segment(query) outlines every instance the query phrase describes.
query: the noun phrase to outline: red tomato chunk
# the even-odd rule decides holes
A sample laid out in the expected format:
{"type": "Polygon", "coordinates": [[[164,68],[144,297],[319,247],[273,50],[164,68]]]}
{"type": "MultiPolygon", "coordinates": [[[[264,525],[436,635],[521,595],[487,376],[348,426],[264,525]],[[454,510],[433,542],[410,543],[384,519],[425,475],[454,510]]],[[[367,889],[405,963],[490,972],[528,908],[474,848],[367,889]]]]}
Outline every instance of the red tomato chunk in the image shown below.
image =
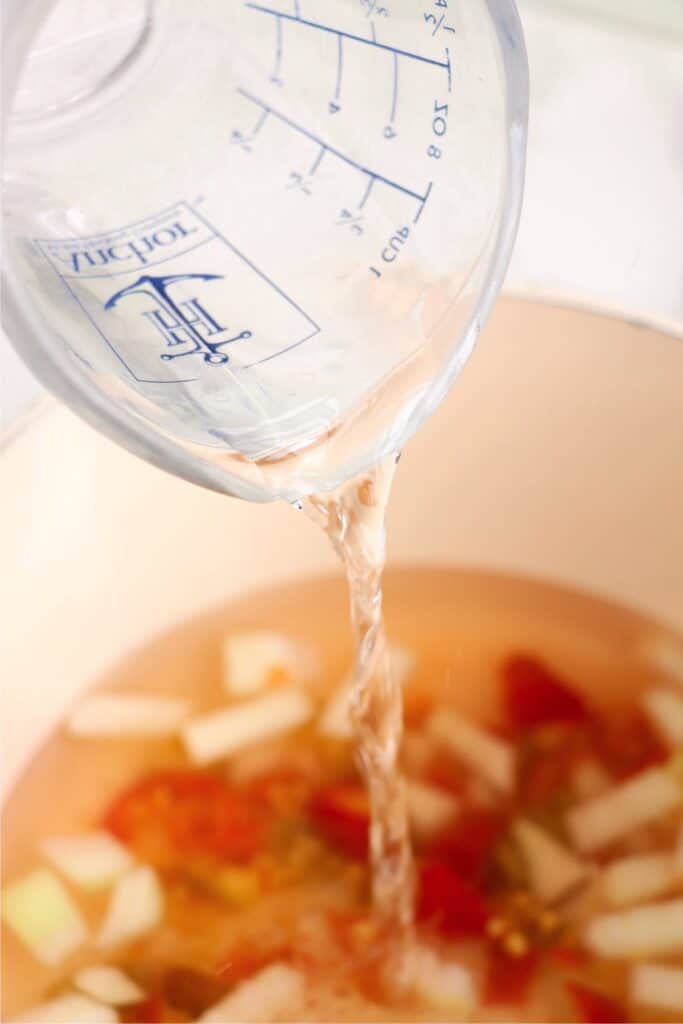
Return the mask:
{"type": "Polygon", "coordinates": [[[328,787],[318,792],[314,797],[310,806],[311,817],[324,837],[333,845],[338,847],[349,856],[358,859],[366,859],[368,852],[368,839],[370,816],[369,800],[365,789],[360,782],[343,782],[328,787]]]}
{"type": "Polygon", "coordinates": [[[501,667],[503,686],[503,707],[506,724],[515,734],[550,722],[575,722],[587,719],[589,714],[584,698],[547,668],[543,663],[532,657],[520,654],[509,657],[501,667]]]}
{"type": "Polygon", "coordinates": [[[502,951],[497,951],[489,956],[484,987],[484,1002],[490,1005],[518,1005],[523,1004],[539,963],[539,953],[532,952],[520,957],[513,957],[502,951]]]}
{"type": "Polygon", "coordinates": [[[627,1024],[628,1017],[624,1008],[621,1004],[600,992],[575,982],[569,982],[566,986],[580,1014],[583,1024],[627,1024]]]}
{"type": "Polygon", "coordinates": [[[506,830],[507,822],[504,815],[488,811],[466,810],[459,815],[454,823],[436,837],[430,844],[426,853],[446,862],[464,880],[480,883],[488,873],[492,854],[497,843],[506,830]]]}
{"type": "Polygon", "coordinates": [[[263,813],[240,792],[220,777],[202,773],[177,771],[158,773],[145,778],[124,792],[111,807],[105,817],[104,824],[113,834],[126,843],[142,858],[154,864],[166,865],[186,856],[209,856],[221,860],[244,862],[252,857],[263,845],[266,821],[263,813]]]}
{"type": "Polygon", "coordinates": [[[417,912],[418,921],[433,923],[442,934],[451,937],[464,937],[484,934],[489,915],[489,911],[482,897],[472,885],[466,881],[452,868],[442,861],[432,860],[421,865],[419,872],[417,912]]]}

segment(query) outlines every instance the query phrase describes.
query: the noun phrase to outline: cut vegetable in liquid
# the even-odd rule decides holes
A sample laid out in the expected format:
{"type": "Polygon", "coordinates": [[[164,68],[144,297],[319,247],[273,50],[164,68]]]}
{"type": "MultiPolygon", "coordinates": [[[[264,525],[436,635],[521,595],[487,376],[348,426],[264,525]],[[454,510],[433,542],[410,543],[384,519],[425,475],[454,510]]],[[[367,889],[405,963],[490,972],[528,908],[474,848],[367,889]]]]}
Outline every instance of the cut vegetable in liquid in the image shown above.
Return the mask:
{"type": "Polygon", "coordinates": [[[416,836],[423,841],[429,839],[442,830],[454,820],[458,813],[460,805],[454,795],[434,786],[413,780],[408,780],[406,784],[406,797],[411,828],[416,836]]]}
{"type": "Polygon", "coordinates": [[[223,681],[225,689],[230,693],[239,696],[252,694],[273,683],[300,681],[311,675],[315,667],[315,657],[310,648],[288,636],[268,630],[255,630],[233,634],[225,638],[223,645],[223,681]]]}
{"type": "Polygon", "coordinates": [[[56,964],[70,956],[87,938],[86,924],[77,906],[60,880],[47,869],[39,869],[7,885],[2,891],[2,918],[41,963],[56,964]]]}
{"type": "Polygon", "coordinates": [[[389,643],[389,654],[390,668],[393,676],[399,685],[405,686],[417,668],[418,660],[415,652],[397,644],[389,643]]]}
{"type": "Polygon", "coordinates": [[[13,1024],[113,1024],[119,1019],[115,1010],[109,1006],[77,994],[67,994],[36,1006],[20,1016],[15,1018],[13,1024]]]}
{"type": "Polygon", "coordinates": [[[371,702],[367,723],[381,722],[381,742],[365,756],[389,759],[392,790],[382,840],[389,860],[404,865],[403,794],[415,861],[404,891],[415,921],[404,931],[373,902],[374,871],[372,809],[387,793],[368,790],[350,730],[347,695],[338,700],[347,653],[346,594],[324,579],[284,587],[281,596],[241,600],[233,615],[222,608],[177,637],[164,637],[105,682],[104,696],[187,697],[198,710],[171,734],[121,735],[113,742],[83,741],[66,727],[54,733],[4,807],[3,849],[11,899],[3,899],[3,1020],[140,1024],[242,1021],[356,1022],[536,1020],[593,1024],[677,1020],[683,958],[683,750],[670,746],[650,709],[679,690],[633,656],[641,637],[653,628],[621,609],[526,581],[471,574],[418,571],[404,574],[388,593],[389,623],[405,648],[397,655],[408,723],[399,758],[406,786],[396,779],[394,725],[371,702]],[[227,634],[228,679],[216,671],[227,634]],[[318,669],[307,683],[303,678],[306,649],[318,669]],[[336,727],[324,722],[336,700],[336,727]]]}
{"type": "Polygon", "coordinates": [[[512,833],[519,847],[525,862],[529,876],[531,889],[543,903],[553,903],[577,888],[588,877],[588,867],[560,843],[535,823],[525,820],[519,820],[513,826],[512,833]]]}
{"type": "Polygon", "coordinates": [[[614,906],[623,906],[640,903],[666,894],[675,887],[679,879],[673,854],[653,853],[627,857],[613,861],[607,865],[602,874],[601,879],[607,901],[614,906]]]}
{"type": "Polygon", "coordinates": [[[632,969],[630,980],[629,994],[635,1005],[652,1007],[672,1013],[683,1010],[683,967],[674,967],[657,964],[639,964],[632,969]]]}
{"type": "Polygon", "coordinates": [[[108,909],[97,939],[98,948],[110,948],[138,937],[153,929],[162,919],[164,910],[164,895],[162,887],[154,870],[144,865],[133,869],[119,880],[112,893],[108,909]]]}
{"type": "Polygon", "coordinates": [[[86,995],[105,1004],[113,1006],[124,1006],[141,1002],[145,997],[145,992],[118,967],[105,965],[84,968],[75,974],[73,981],[74,987],[86,995]]]}
{"type": "Polygon", "coordinates": [[[570,839],[579,851],[592,852],[603,848],[675,810],[683,801],[683,792],[668,771],[661,769],[650,769],[599,796],[570,810],[565,817],[570,839]]]}
{"type": "Polygon", "coordinates": [[[232,754],[246,746],[281,734],[303,725],[313,715],[313,702],[301,689],[282,689],[243,704],[231,706],[194,719],[187,723],[182,730],[182,737],[191,760],[196,764],[207,764],[232,754]]]}
{"type": "Polygon", "coordinates": [[[143,861],[160,868],[171,866],[180,858],[199,857],[215,860],[245,861],[257,853],[263,841],[264,812],[249,795],[239,790],[225,779],[207,772],[180,770],[154,773],[144,777],[121,793],[108,810],[103,821],[109,830],[143,861]]]}
{"type": "Polygon", "coordinates": [[[506,660],[502,667],[504,717],[507,723],[516,733],[550,723],[584,721],[588,716],[588,710],[584,698],[540,661],[527,655],[516,655],[506,660]]]}
{"type": "Polygon", "coordinates": [[[469,1016],[477,1003],[475,987],[471,973],[460,964],[443,960],[430,949],[418,947],[412,951],[410,966],[415,978],[413,985],[415,994],[428,1005],[438,1010],[469,1016]]]}
{"type": "Polygon", "coordinates": [[[469,767],[496,788],[505,792],[511,792],[515,785],[515,761],[514,750],[509,744],[493,735],[449,708],[441,707],[431,713],[426,726],[428,733],[469,767]]]}
{"type": "Polygon", "coordinates": [[[341,850],[350,857],[365,860],[368,852],[370,817],[370,804],[368,795],[364,787],[358,782],[341,782],[321,789],[314,795],[310,808],[311,817],[322,834],[334,846],[341,850]]]}
{"type": "Polygon", "coordinates": [[[90,737],[162,736],[173,734],[190,711],[189,702],[177,698],[126,694],[99,694],[86,698],[68,717],[68,727],[75,736],[90,737]]]}
{"type": "Polygon", "coordinates": [[[111,884],[132,865],[133,859],[128,849],[106,831],[95,831],[76,835],[48,838],[41,843],[41,852],[56,868],[72,882],[84,889],[93,890],[107,887],[111,884]]]}
{"type": "Polygon", "coordinates": [[[662,635],[650,636],[641,643],[639,653],[644,660],[658,669],[672,680],[683,684],[683,642],[673,637],[662,635]]]}
{"type": "Polygon", "coordinates": [[[619,913],[596,917],[588,926],[585,937],[586,945],[594,954],[608,958],[627,958],[656,956],[683,953],[683,899],[650,904],[619,913]]]}
{"type": "Polygon", "coordinates": [[[226,1021],[238,1021],[247,1024],[272,1020],[285,1015],[288,1020],[295,1020],[297,1008],[302,1004],[305,996],[305,981],[302,974],[286,964],[273,964],[240,985],[220,1002],[202,1014],[199,1020],[205,1024],[222,1024],[226,1021]]]}
{"type": "Polygon", "coordinates": [[[577,982],[568,982],[566,986],[568,992],[579,1011],[581,1021],[585,1024],[626,1024],[629,1018],[623,1005],[618,1001],[613,999],[602,991],[589,987],[577,982]]]}
{"type": "Polygon", "coordinates": [[[353,729],[350,714],[350,705],[351,691],[348,681],[339,686],[335,691],[324,707],[318,721],[318,729],[324,735],[340,739],[349,739],[352,735],[353,729]]]}
{"type": "Polygon", "coordinates": [[[674,748],[683,746],[683,695],[662,687],[647,690],[642,699],[644,709],[655,727],[667,744],[674,748]]]}

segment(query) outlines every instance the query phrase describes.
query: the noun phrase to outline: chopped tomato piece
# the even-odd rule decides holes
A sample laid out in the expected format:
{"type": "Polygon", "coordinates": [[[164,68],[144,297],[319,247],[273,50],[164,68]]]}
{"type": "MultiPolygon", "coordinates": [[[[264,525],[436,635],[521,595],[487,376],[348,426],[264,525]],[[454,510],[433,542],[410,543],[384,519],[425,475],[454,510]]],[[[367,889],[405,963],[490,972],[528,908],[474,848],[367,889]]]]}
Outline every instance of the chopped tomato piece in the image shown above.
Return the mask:
{"type": "Polygon", "coordinates": [[[612,708],[608,717],[596,724],[595,747],[610,772],[618,779],[623,779],[667,760],[668,753],[642,712],[636,708],[612,708]]]}
{"type": "Polygon", "coordinates": [[[465,880],[451,867],[443,861],[433,860],[420,865],[416,916],[420,921],[433,923],[441,933],[450,937],[462,937],[484,934],[489,916],[489,911],[483,897],[472,884],[465,880]]]}
{"type": "Polygon", "coordinates": [[[524,655],[513,655],[504,662],[501,669],[503,684],[503,704],[506,723],[516,733],[552,722],[575,722],[585,720],[589,714],[584,698],[553,673],[540,660],[524,655]]]}
{"type": "Polygon", "coordinates": [[[433,839],[428,848],[428,854],[446,862],[463,879],[474,882],[480,882],[487,873],[494,848],[506,829],[506,819],[502,814],[486,811],[468,810],[461,813],[455,821],[433,839]]]}
{"type": "Polygon", "coordinates": [[[189,967],[178,966],[170,969],[165,973],[163,983],[164,996],[170,1005],[189,1014],[193,1019],[203,1013],[207,1008],[221,999],[230,986],[227,978],[199,971],[189,967]]]}
{"type": "Polygon", "coordinates": [[[303,772],[293,768],[269,773],[265,775],[254,778],[247,788],[250,797],[271,809],[278,815],[290,815],[299,813],[309,802],[314,783],[312,779],[303,772]]]}
{"type": "Polygon", "coordinates": [[[157,994],[149,997],[143,1002],[120,1008],[120,1018],[123,1024],[162,1024],[166,1019],[164,1000],[157,994]]]}
{"type": "Polygon", "coordinates": [[[508,1005],[521,1004],[525,999],[539,963],[539,953],[532,952],[520,957],[513,957],[500,950],[493,951],[487,964],[483,997],[486,1004],[495,1004],[508,1005]]]}
{"type": "Polygon", "coordinates": [[[310,805],[310,813],[315,823],[326,839],[349,856],[358,859],[366,859],[368,852],[368,839],[370,816],[369,798],[365,789],[360,782],[344,782],[329,786],[315,794],[310,805]]]}
{"type": "Polygon", "coordinates": [[[179,858],[196,855],[241,862],[248,860],[262,847],[266,825],[264,812],[226,781],[217,776],[199,772],[172,771],[155,774],[145,778],[124,792],[110,808],[104,819],[104,826],[134,850],[143,860],[161,866],[177,863],[179,858]]]}
{"type": "Polygon", "coordinates": [[[566,987],[573,1000],[581,1017],[582,1024],[627,1024],[629,1018],[623,1005],[602,993],[575,982],[567,982],[566,987]]]}
{"type": "Polygon", "coordinates": [[[567,968],[577,968],[584,967],[589,959],[588,954],[582,949],[578,947],[558,945],[553,948],[549,951],[549,956],[560,965],[567,968]]]}

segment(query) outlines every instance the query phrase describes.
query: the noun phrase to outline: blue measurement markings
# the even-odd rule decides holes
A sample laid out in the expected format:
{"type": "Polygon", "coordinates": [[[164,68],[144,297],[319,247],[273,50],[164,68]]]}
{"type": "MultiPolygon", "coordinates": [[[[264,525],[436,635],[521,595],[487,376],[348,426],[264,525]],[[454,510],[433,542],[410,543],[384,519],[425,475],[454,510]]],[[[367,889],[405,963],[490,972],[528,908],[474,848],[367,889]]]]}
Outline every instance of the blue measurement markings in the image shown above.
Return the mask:
{"type": "Polygon", "coordinates": [[[369,179],[366,191],[360,204],[361,208],[367,200],[370,190],[376,182],[394,189],[414,199],[423,207],[427,200],[431,189],[431,184],[423,194],[372,170],[323,140],[318,135],[289,118],[243,88],[238,88],[238,93],[251,102],[257,105],[271,116],[318,145],[320,152],[310,174],[317,168],[324,153],[328,153],[357,170],[369,179]]]}
{"type": "Polygon", "coordinates": [[[242,132],[236,129],[232,131],[231,136],[232,142],[247,152],[252,152],[252,148],[251,143],[255,140],[268,118],[269,114],[269,110],[263,110],[258,117],[255,125],[250,134],[245,136],[242,132]]]}
{"type": "Polygon", "coordinates": [[[254,3],[248,2],[245,6],[250,9],[273,17],[279,20],[288,21],[316,30],[326,32],[357,43],[367,45],[410,59],[430,65],[447,69],[449,62],[429,57],[363,36],[352,33],[321,23],[302,18],[297,14],[288,14],[254,3]]]}
{"type": "MultiPolygon", "coordinates": [[[[288,22],[321,32],[327,32],[339,39],[347,39],[354,42],[393,54],[397,57],[406,57],[411,60],[416,60],[436,68],[441,68],[451,75],[451,62],[446,52],[446,60],[438,60],[434,57],[428,57],[413,50],[404,50],[397,46],[392,46],[388,43],[382,43],[376,38],[374,21],[369,23],[373,35],[372,39],[326,25],[321,22],[312,22],[307,18],[301,17],[298,11],[294,14],[286,14],[281,11],[255,3],[247,3],[246,6],[262,14],[268,14],[276,19],[282,30],[282,22],[288,22]]],[[[279,29],[278,40],[278,51],[275,55],[275,68],[279,76],[282,59],[282,34],[279,29]]],[[[338,70],[341,66],[341,58],[338,58],[338,70]]],[[[340,98],[337,90],[335,98],[340,98]]]]}
{"type": "Polygon", "coordinates": [[[337,40],[337,65],[334,95],[333,99],[329,105],[329,112],[334,113],[338,112],[340,108],[339,103],[341,93],[341,89],[343,69],[343,40],[342,36],[338,35],[337,40]]]}
{"type": "Polygon", "coordinates": [[[390,119],[390,124],[394,122],[396,115],[398,96],[398,56],[395,52],[393,55],[393,74],[392,97],[390,119]]]}
{"type": "MultiPolygon", "coordinates": [[[[397,133],[395,127],[398,99],[399,58],[404,58],[444,69],[448,78],[448,91],[451,91],[451,66],[449,50],[445,47],[445,59],[441,60],[377,41],[375,22],[371,19],[373,15],[388,17],[390,9],[378,5],[378,0],[361,0],[371,33],[370,37],[349,32],[324,23],[302,18],[298,0],[294,0],[294,14],[285,13],[257,3],[247,2],[245,6],[255,12],[268,15],[275,19],[276,27],[275,58],[271,81],[280,86],[283,84],[282,73],[283,47],[283,21],[337,36],[336,70],[333,96],[329,103],[328,108],[330,114],[338,113],[341,108],[344,39],[388,53],[392,56],[392,94],[389,119],[383,130],[384,137],[388,140],[394,139],[397,133]]],[[[452,27],[444,24],[444,14],[439,18],[431,13],[423,15],[429,25],[434,22],[432,37],[440,30],[453,32],[452,27]]],[[[447,0],[440,0],[437,6],[446,6],[447,0]]]]}
{"type": "Polygon", "coordinates": [[[423,13],[423,20],[430,29],[432,37],[436,36],[438,32],[455,33],[455,28],[451,25],[444,22],[447,16],[449,0],[433,0],[433,6],[438,10],[423,13]]]}
{"type": "Polygon", "coordinates": [[[374,15],[381,17],[388,17],[390,13],[389,9],[380,5],[377,0],[360,0],[361,7],[365,8],[365,17],[369,19],[374,15]]]}

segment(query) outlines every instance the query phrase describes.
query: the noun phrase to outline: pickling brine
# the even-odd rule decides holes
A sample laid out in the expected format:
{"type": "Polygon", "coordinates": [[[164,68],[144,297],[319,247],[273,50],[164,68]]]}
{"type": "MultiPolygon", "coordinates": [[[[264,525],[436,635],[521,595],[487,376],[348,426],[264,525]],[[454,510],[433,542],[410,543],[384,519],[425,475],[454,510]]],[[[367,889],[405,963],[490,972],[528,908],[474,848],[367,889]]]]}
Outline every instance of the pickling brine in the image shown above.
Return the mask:
{"type": "Polygon", "coordinates": [[[254,595],[179,628],[129,658],[80,700],[29,766],[6,804],[3,831],[3,1019],[65,1021],[438,1021],[676,1021],[683,1013],[683,641],[631,611],[578,593],[520,578],[443,569],[401,569],[387,573],[385,594],[389,662],[404,699],[405,725],[400,757],[414,861],[413,927],[400,985],[395,984],[397,930],[372,909],[368,800],[353,754],[349,697],[351,649],[342,581],[324,578],[254,595]]]}

